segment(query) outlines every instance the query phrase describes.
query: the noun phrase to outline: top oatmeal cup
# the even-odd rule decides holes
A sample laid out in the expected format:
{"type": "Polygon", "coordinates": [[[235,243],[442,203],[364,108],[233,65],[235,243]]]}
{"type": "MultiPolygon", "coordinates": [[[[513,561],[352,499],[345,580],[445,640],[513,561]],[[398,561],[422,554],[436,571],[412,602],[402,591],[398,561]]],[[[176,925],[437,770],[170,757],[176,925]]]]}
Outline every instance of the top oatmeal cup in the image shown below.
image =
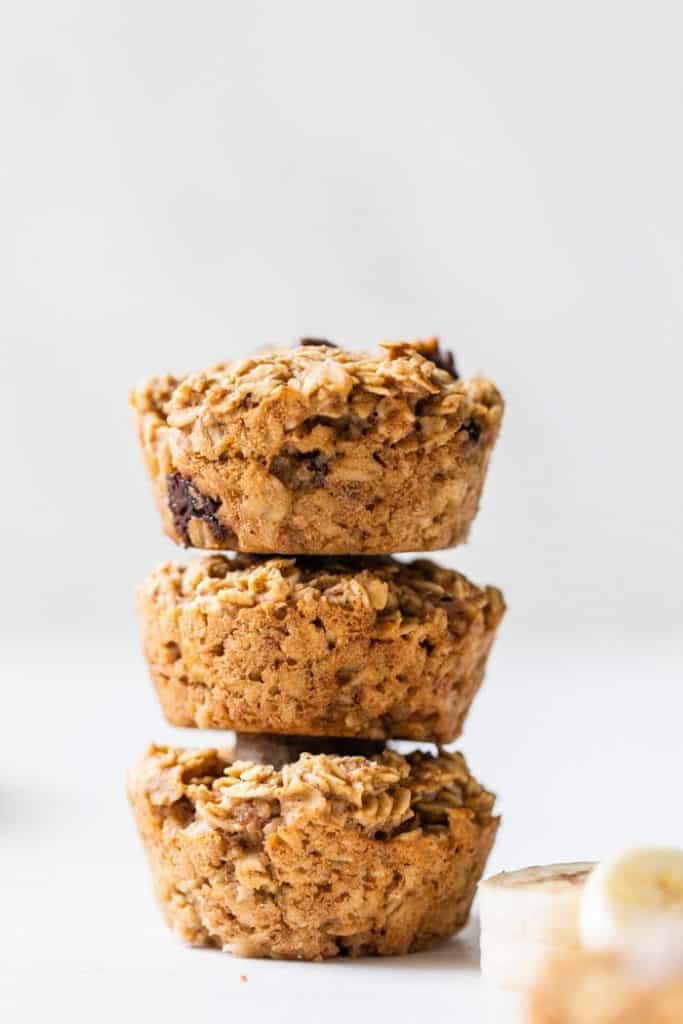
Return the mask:
{"type": "Polygon", "coordinates": [[[494,384],[480,377],[458,379],[452,357],[440,352],[437,340],[381,344],[379,354],[347,351],[330,343],[306,339],[295,348],[265,350],[237,363],[220,363],[206,371],[178,378],[168,375],[147,378],[131,394],[140,441],[166,532],[176,543],[199,548],[264,553],[325,555],[378,554],[441,549],[464,541],[476,512],[490,454],[500,427],[504,403],[494,384]]]}

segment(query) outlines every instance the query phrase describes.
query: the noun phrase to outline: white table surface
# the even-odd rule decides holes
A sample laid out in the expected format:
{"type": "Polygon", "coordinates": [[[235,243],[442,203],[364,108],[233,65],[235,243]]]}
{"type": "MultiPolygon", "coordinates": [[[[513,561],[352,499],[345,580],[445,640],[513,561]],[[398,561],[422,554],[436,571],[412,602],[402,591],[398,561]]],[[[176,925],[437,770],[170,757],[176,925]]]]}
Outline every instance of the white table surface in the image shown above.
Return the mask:
{"type": "MultiPolygon", "coordinates": [[[[0,807],[2,898],[0,1020],[141,1020],[229,1019],[246,1009],[248,1022],[381,1020],[492,1021],[503,1024],[519,1020],[516,996],[490,990],[479,977],[476,920],[461,937],[428,953],[405,958],[309,964],[242,960],[215,952],[186,949],[168,933],[151,898],[149,879],[124,796],[124,770],[150,739],[183,743],[201,742],[207,735],[172,729],[161,721],[140,657],[107,654],[92,640],[92,649],[19,652],[6,658],[3,693],[5,734],[0,757],[0,807]]],[[[499,793],[504,822],[489,869],[553,860],[593,858],[633,836],[648,840],[681,841],[683,774],[680,755],[680,664],[608,659],[553,666],[518,657],[498,659],[476,705],[461,745],[477,775],[499,793]]]]}

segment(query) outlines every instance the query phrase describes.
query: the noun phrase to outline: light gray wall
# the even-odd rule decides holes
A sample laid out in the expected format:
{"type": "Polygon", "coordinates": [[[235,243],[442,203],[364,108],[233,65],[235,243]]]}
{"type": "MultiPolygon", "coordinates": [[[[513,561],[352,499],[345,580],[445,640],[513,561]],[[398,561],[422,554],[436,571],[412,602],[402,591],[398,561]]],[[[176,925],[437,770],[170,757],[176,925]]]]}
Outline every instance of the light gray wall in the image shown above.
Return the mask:
{"type": "Polygon", "coordinates": [[[447,554],[449,563],[506,588],[511,608],[504,641],[510,651],[546,647],[565,657],[585,649],[680,652],[681,575],[683,570],[680,393],[683,305],[680,8],[672,4],[632,5],[326,3],[65,3],[21,4],[0,40],[1,167],[0,326],[4,467],[0,523],[4,544],[3,617],[17,640],[41,621],[89,644],[135,642],[129,609],[131,585],[172,548],[161,536],[136,451],[126,401],[127,388],[146,372],[192,368],[304,333],[328,335],[351,344],[437,332],[456,350],[463,371],[484,371],[498,382],[510,405],[482,509],[468,548],[447,554]]]}

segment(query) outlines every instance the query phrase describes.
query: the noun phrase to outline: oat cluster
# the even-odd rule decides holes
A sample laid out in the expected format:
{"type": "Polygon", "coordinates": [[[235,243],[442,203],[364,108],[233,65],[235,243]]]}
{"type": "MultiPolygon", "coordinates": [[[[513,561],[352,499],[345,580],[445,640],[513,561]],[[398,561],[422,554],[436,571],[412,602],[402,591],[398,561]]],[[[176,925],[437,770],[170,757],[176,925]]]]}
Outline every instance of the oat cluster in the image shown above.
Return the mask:
{"type": "MultiPolygon", "coordinates": [[[[458,378],[436,365],[426,354],[437,342],[383,343],[379,354],[354,352],[341,348],[301,346],[288,349],[268,349],[235,363],[221,362],[204,371],[177,377],[168,374],[150,378],[133,392],[133,405],[143,412],[157,410],[163,413],[170,426],[184,429],[195,423],[200,415],[228,416],[240,409],[249,410],[264,402],[276,403],[284,397],[295,404],[304,397],[307,414],[312,402],[319,403],[321,412],[345,415],[350,402],[361,420],[382,409],[381,401],[399,395],[412,402],[430,396],[439,396],[444,412],[452,409],[462,391],[458,378]]],[[[302,420],[293,417],[285,426],[292,431],[302,420]]]]}
{"type": "Polygon", "coordinates": [[[144,417],[144,442],[157,445],[162,468],[171,471],[172,459],[164,449],[177,447],[213,462],[226,457],[243,457],[291,442],[299,453],[332,451],[339,441],[352,442],[371,434],[405,451],[428,451],[462,430],[461,446],[472,442],[472,432],[492,427],[500,417],[502,403],[495,387],[481,378],[460,380],[436,365],[422,353],[426,343],[382,343],[382,355],[311,346],[264,351],[238,363],[218,363],[210,369],[178,378],[167,375],[147,379],[132,394],[133,407],[144,417]]]}
{"type": "Polygon", "coordinates": [[[444,569],[426,558],[403,564],[391,558],[318,559],[265,557],[245,555],[226,556],[215,555],[184,562],[173,561],[160,564],[143,585],[140,592],[177,604],[189,605],[195,602],[206,612],[231,606],[235,609],[269,605],[279,608],[323,600],[341,608],[371,610],[378,613],[386,626],[385,634],[390,637],[393,625],[398,625],[401,632],[408,633],[420,623],[441,611],[452,620],[462,619],[457,631],[462,633],[479,609],[485,608],[491,617],[498,616],[503,601],[494,587],[482,590],[457,571],[444,569]]]}
{"type": "Polygon", "coordinates": [[[370,836],[380,831],[386,837],[396,834],[419,833],[423,828],[448,827],[451,811],[464,808],[479,825],[490,821],[494,799],[470,774],[462,754],[442,751],[437,757],[417,751],[406,758],[388,749],[373,758],[302,753],[298,760],[277,769],[270,765],[230,760],[230,752],[216,749],[191,750],[152,745],[142,765],[136,783],[155,805],[174,816],[174,807],[189,800],[194,818],[214,828],[241,835],[248,819],[253,835],[266,838],[279,828],[304,818],[342,816],[370,836]]]}

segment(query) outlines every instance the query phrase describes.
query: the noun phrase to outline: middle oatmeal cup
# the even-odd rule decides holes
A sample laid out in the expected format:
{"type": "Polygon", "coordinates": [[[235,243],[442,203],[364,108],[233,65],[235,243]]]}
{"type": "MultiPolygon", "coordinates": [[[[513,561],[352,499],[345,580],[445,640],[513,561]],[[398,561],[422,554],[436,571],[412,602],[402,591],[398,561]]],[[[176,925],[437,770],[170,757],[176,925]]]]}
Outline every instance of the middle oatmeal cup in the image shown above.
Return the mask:
{"type": "Polygon", "coordinates": [[[483,677],[487,658],[504,611],[503,595],[495,587],[478,587],[458,573],[421,559],[405,565],[390,558],[321,559],[216,555],[158,566],[138,590],[138,607],[143,628],[145,653],[164,714],[173,725],[243,731],[381,739],[398,738],[447,743],[456,738],[483,677]]]}

